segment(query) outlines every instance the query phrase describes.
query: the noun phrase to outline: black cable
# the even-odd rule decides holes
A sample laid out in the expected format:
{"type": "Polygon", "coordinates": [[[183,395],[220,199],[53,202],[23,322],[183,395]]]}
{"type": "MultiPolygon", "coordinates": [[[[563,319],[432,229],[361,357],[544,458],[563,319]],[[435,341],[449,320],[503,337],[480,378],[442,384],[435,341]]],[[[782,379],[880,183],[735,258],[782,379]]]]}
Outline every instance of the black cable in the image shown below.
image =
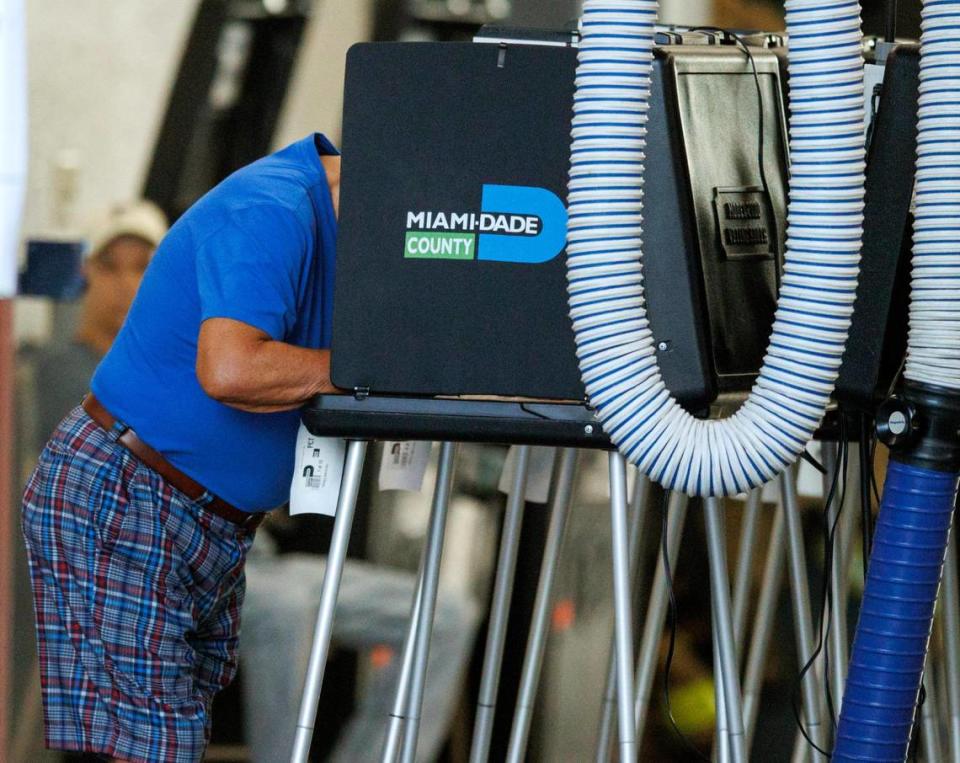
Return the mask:
{"type": "MultiPolygon", "coordinates": [[[[872,494],[877,506],[881,504],[882,500],[876,477],[875,469],[870,468],[870,479],[872,490],[872,494]]],[[[869,460],[871,467],[875,465],[876,457],[876,451],[879,441],[878,435],[874,426],[874,429],[870,445],[870,453],[869,460]]]]}
{"type": "Polygon", "coordinates": [[[670,632],[669,641],[664,670],[664,696],[666,712],[673,731],[684,746],[700,760],[711,763],[711,759],[695,747],[678,726],[672,711],[672,704],[670,696],[670,673],[675,652],[678,623],[678,609],[675,594],[673,578],[669,556],[668,530],[669,492],[664,494],[661,527],[661,553],[664,573],[668,584],[669,602],[668,612],[670,632]]]}
{"type": "MultiPolygon", "coordinates": [[[[835,540],[836,526],[846,502],[849,449],[849,443],[846,433],[846,427],[841,419],[839,435],[843,447],[838,447],[838,451],[836,468],[842,477],[840,496],[837,505],[837,515],[832,532],[830,554],[830,571],[824,570],[829,584],[832,575],[832,559],[835,552],[835,540]]],[[[836,700],[841,699],[833,696],[829,679],[830,669],[829,637],[832,626],[832,610],[841,603],[833,602],[832,591],[828,585],[826,613],[821,612],[821,626],[825,617],[827,618],[826,633],[826,640],[824,644],[824,680],[825,695],[832,725],[836,731],[837,723],[836,700]]]]}
{"type": "Polygon", "coordinates": [[[859,446],[860,468],[860,492],[862,521],[863,567],[863,577],[866,582],[870,554],[872,545],[873,525],[873,495],[871,449],[871,442],[873,434],[872,418],[866,413],[861,413],[860,418],[859,446]]]}
{"type": "MultiPolygon", "coordinates": [[[[828,758],[830,754],[811,739],[804,725],[798,701],[802,688],[802,681],[822,652],[828,661],[827,641],[830,633],[830,616],[833,604],[830,583],[836,533],[846,496],[846,473],[848,444],[843,416],[841,411],[839,441],[836,468],[824,503],[823,518],[824,542],[824,555],[818,644],[813,653],[805,663],[797,676],[791,696],[791,704],[796,724],[809,745],[828,758]],[[836,513],[831,520],[830,509],[837,494],[840,485],[840,494],[836,513]]],[[[832,724],[837,723],[833,698],[830,690],[828,676],[825,682],[828,709],[832,724]]]]}
{"type": "Polygon", "coordinates": [[[887,0],[886,12],[885,41],[889,43],[895,42],[896,34],[898,11],[898,5],[897,0],[887,0]]]}

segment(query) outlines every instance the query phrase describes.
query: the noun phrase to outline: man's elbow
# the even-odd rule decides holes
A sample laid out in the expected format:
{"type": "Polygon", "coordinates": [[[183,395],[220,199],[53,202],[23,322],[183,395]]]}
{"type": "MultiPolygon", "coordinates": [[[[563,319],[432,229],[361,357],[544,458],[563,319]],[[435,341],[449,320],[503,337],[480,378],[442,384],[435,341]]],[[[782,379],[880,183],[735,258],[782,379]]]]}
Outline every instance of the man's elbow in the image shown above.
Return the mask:
{"type": "Polygon", "coordinates": [[[226,358],[208,359],[198,357],[196,371],[198,380],[203,391],[211,398],[226,405],[233,405],[242,404],[246,398],[248,393],[246,380],[238,364],[226,358]]]}

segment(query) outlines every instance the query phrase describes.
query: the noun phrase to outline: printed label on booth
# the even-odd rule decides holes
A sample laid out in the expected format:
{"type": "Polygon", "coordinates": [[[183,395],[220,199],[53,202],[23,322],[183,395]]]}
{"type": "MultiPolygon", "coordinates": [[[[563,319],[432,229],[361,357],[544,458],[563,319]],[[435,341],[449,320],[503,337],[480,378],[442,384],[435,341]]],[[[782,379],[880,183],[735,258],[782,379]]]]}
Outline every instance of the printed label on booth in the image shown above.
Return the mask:
{"type": "Polygon", "coordinates": [[[345,461],[346,443],[342,439],[313,436],[302,423],[297,436],[295,467],[290,493],[290,514],[294,516],[305,514],[336,515],[345,461]]]}

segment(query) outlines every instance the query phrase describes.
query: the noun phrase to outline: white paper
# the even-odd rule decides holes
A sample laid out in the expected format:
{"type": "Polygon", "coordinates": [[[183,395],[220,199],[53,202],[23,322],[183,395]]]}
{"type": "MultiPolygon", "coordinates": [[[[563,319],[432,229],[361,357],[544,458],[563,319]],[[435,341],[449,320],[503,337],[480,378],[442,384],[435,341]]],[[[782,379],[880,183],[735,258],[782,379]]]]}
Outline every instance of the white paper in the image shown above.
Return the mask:
{"type": "Polygon", "coordinates": [[[27,109],[24,7],[23,0],[0,0],[0,299],[15,296],[20,221],[25,193],[27,158],[27,109]]]}
{"type": "MultiPolygon", "coordinates": [[[[530,447],[527,476],[525,500],[534,503],[545,503],[549,500],[551,483],[556,455],[556,448],[541,446],[530,447]]],[[[511,446],[509,450],[502,474],[498,486],[499,491],[506,494],[510,492],[515,472],[518,446],[511,446]]]]}
{"type": "Polygon", "coordinates": [[[380,491],[394,490],[418,492],[422,490],[423,483],[433,445],[429,442],[405,442],[387,441],[384,446],[379,475],[379,487],[380,491]]]}
{"type": "Polygon", "coordinates": [[[317,437],[312,435],[302,423],[297,436],[295,467],[290,494],[290,515],[315,514],[336,516],[345,460],[346,444],[342,439],[317,437]]]}

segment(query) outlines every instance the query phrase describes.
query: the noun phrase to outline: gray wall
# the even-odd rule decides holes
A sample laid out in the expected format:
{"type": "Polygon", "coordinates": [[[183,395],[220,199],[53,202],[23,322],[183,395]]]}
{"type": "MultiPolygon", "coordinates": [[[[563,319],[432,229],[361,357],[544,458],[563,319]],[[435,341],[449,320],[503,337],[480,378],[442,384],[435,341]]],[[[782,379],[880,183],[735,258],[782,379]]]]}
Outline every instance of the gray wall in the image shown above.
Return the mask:
{"type": "Polygon", "coordinates": [[[511,20],[513,24],[542,27],[550,27],[562,25],[569,21],[578,17],[581,4],[580,0],[514,0],[514,8],[511,20]]]}
{"type": "MultiPolygon", "coordinates": [[[[513,23],[532,26],[552,26],[561,25],[578,16],[582,4],[580,0],[514,0],[515,7],[512,19],[513,23]]],[[[691,24],[712,22],[713,0],[661,0],[661,20],[666,23],[684,23],[691,24]]]]}

